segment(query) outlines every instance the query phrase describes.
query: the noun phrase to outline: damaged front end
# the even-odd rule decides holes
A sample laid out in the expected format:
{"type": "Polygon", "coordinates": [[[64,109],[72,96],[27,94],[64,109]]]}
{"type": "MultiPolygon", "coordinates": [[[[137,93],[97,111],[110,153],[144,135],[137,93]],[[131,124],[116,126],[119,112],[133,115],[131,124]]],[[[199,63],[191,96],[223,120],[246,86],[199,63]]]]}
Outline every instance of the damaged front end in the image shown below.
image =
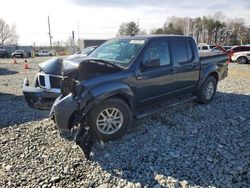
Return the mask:
{"type": "Polygon", "coordinates": [[[66,131],[72,131],[76,126],[78,132],[74,133],[74,137],[76,144],[80,146],[85,156],[88,160],[92,148],[95,142],[95,139],[90,132],[87,123],[87,119],[86,115],[90,109],[94,106],[94,99],[89,90],[85,88],[79,84],[77,85],[76,81],[70,77],[66,77],[62,80],[61,87],[61,91],[62,95],[56,99],[52,107],[50,112],[50,116],[55,122],[59,130],[66,131]]]}
{"type": "Polygon", "coordinates": [[[33,84],[30,84],[28,78],[25,78],[23,84],[23,91],[24,97],[29,107],[41,110],[50,110],[50,109],[53,104],[55,100],[61,93],[60,89],[60,85],[62,78],[61,74],[62,64],[62,59],[58,58],[54,58],[56,59],[51,59],[46,61],[39,64],[39,72],[35,75],[34,79],[33,84]]]}
{"type": "Polygon", "coordinates": [[[23,84],[23,91],[24,97],[29,107],[41,110],[49,110],[54,102],[54,101],[60,94],[61,93],[55,92],[49,92],[44,88],[39,87],[35,87],[31,86],[27,78],[25,78],[23,84]]]}

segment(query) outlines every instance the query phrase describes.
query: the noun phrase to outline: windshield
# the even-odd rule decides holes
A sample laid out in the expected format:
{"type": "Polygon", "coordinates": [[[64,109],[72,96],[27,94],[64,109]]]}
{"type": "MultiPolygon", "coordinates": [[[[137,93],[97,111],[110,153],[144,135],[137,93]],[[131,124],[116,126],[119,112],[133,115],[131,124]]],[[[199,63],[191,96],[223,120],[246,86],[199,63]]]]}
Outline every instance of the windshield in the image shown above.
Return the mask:
{"type": "Polygon", "coordinates": [[[96,47],[88,47],[84,49],[83,49],[81,53],[82,54],[86,54],[87,55],[93,51],[96,47]]]}
{"type": "Polygon", "coordinates": [[[113,64],[117,64],[125,68],[128,67],[133,59],[137,54],[144,44],[146,40],[140,40],[142,39],[137,40],[131,39],[113,39],[115,40],[110,40],[106,42],[99,47],[90,54],[89,57],[100,59],[107,61],[108,61],[113,64]]]}

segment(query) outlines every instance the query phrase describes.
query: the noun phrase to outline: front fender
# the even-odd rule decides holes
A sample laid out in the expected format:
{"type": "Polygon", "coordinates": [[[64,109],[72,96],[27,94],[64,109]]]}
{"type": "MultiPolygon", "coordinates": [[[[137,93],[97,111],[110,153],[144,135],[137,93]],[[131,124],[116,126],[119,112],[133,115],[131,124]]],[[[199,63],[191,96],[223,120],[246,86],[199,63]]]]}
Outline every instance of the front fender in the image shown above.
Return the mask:
{"type": "Polygon", "coordinates": [[[127,85],[123,83],[120,83],[116,82],[114,83],[110,83],[104,84],[95,88],[94,88],[90,91],[91,93],[94,97],[97,103],[103,100],[112,96],[120,95],[126,98],[129,102],[132,107],[134,103],[134,94],[130,87],[127,85]]]}

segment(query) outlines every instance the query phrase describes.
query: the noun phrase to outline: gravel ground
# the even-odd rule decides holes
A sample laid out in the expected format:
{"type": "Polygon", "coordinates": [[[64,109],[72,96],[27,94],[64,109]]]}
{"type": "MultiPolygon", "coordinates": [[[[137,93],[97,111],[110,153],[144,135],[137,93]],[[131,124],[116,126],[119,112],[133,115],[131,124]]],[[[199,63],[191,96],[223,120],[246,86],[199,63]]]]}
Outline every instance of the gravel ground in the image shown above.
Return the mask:
{"type": "Polygon", "coordinates": [[[145,187],[152,187],[156,188],[165,187],[234,187],[249,187],[250,183],[250,84],[250,65],[229,64],[229,76],[218,84],[218,91],[213,102],[208,105],[201,105],[191,102],[172,108],[168,112],[157,114],[141,120],[134,121],[127,135],[117,141],[106,143],[102,145],[98,143],[93,151],[92,161],[86,161],[80,150],[75,144],[59,137],[58,132],[52,121],[45,118],[49,113],[30,109],[26,105],[21,94],[22,81],[25,76],[32,78],[37,70],[37,64],[42,58],[28,59],[32,70],[23,70],[20,59],[17,65],[12,65],[10,60],[0,60],[0,102],[1,106],[0,131],[0,187],[97,187],[101,188],[118,187],[136,188],[145,187]]]}

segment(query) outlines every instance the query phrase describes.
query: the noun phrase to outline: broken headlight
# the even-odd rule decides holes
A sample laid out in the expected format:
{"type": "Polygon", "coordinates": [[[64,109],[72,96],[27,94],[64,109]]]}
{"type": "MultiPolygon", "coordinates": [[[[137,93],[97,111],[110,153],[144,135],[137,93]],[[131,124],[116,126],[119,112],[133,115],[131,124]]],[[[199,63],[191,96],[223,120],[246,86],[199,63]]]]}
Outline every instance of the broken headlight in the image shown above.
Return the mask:
{"type": "Polygon", "coordinates": [[[75,95],[75,91],[76,83],[75,79],[74,79],[70,77],[64,77],[61,82],[61,93],[64,97],[65,96],[71,93],[74,95],[75,95]]]}

